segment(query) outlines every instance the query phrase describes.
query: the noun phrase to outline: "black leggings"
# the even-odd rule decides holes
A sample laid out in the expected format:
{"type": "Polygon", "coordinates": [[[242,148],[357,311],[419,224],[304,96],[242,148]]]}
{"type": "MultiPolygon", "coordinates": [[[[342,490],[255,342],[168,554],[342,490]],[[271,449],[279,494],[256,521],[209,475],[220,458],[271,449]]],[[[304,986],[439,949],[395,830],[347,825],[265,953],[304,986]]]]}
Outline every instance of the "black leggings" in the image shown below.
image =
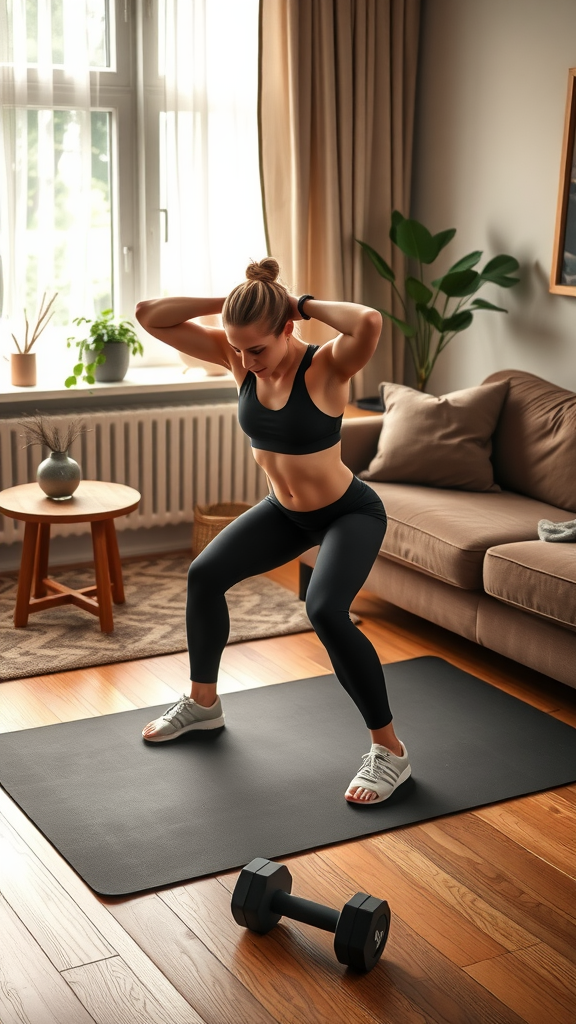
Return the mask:
{"type": "Polygon", "coordinates": [[[230,623],[225,591],[243,579],[267,572],[297,557],[316,544],[320,547],[306,596],[306,609],[312,625],[327,650],[337,677],[359,709],[369,729],[375,730],[388,725],[392,720],[382,668],[374,646],[351,621],[349,615],[350,604],[364,583],[380,549],[387,525],[384,507],[376,492],[355,476],[348,489],[340,499],[320,509],[302,513],[293,512],[280,504],[274,495],[269,495],[220,532],[194,560],[189,568],[186,619],[191,680],[211,684],[217,682],[221,654],[228,640],[230,623]]]}

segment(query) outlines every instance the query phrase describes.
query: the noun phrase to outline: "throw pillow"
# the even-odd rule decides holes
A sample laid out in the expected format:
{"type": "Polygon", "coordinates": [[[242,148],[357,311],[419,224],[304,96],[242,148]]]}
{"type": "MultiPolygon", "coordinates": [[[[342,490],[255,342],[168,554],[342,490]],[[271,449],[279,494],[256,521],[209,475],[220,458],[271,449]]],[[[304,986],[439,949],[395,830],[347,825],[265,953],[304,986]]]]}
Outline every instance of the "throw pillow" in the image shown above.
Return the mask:
{"type": "Polygon", "coordinates": [[[499,491],[500,487],[495,483],[491,460],[491,439],[508,390],[508,381],[503,381],[458,391],[438,397],[399,384],[381,383],[380,392],[385,411],[377,452],[367,469],[358,475],[363,479],[384,482],[398,482],[475,491],[499,491]]]}

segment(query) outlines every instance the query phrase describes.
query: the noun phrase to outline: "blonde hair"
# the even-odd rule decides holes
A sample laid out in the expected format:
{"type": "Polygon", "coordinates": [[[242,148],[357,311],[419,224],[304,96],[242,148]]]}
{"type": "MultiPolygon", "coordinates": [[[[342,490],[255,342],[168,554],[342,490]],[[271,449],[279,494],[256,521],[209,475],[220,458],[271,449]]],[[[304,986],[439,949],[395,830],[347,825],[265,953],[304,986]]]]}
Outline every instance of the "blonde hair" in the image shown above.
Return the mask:
{"type": "Polygon", "coordinates": [[[246,281],[235,287],[226,298],[222,311],[223,326],[236,326],[241,327],[260,322],[268,333],[278,337],[291,317],[292,313],[288,290],[278,279],[280,269],[277,260],[271,256],[257,262],[251,262],[246,269],[246,281]]]}

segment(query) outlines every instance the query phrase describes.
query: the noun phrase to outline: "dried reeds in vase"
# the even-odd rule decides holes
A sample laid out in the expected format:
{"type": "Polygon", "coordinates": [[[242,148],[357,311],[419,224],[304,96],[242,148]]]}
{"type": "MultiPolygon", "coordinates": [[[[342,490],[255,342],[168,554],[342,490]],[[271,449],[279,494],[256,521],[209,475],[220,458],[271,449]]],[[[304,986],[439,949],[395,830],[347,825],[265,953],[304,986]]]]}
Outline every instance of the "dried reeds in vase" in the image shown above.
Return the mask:
{"type": "Polygon", "coordinates": [[[19,421],[19,425],[23,427],[25,432],[26,443],[21,447],[25,448],[33,445],[39,444],[56,453],[66,453],[76,438],[87,429],[82,420],[72,420],[68,425],[65,430],[61,430],[57,425],[46,421],[38,411],[29,418],[23,421],[19,421]]]}
{"type": "Polygon", "coordinates": [[[24,341],[21,346],[15,334],[10,332],[18,351],[12,353],[10,358],[11,366],[11,381],[14,386],[23,387],[35,386],[37,381],[36,360],[36,353],[31,351],[34,345],[49,322],[53,314],[52,307],[58,293],[55,293],[45,306],[46,292],[44,292],[35,325],[31,333],[26,310],[24,308],[25,334],[24,341]]]}

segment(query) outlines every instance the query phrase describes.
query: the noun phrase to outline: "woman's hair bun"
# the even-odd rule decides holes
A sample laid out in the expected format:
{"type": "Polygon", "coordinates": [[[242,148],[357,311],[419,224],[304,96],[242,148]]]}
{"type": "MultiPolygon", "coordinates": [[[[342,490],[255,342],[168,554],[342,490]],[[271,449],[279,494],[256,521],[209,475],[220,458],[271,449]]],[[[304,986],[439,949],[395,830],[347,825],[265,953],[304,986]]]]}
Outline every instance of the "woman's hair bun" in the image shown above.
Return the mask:
{"type": "Polygon", "coordinates": [[[246,269],[246,277],[248,281],[260,281],[266,283],[274,283],[278,277],[280,268],[277,260],[272,257],[268,257],[258,262],[251,262],[246,269]]]}
{"type": "Polygon", "coordinates": [[[246,280],[234,288],[226,298],[222,310],[223,323],[225,328],[232,326],[244,327],[253,324],[259,324],[264,334],[273,334],[278,337],[293,316],[291,299],[286,287],[279,279],[280,266],[277,260],[271,255],[258,262],[252,260],[246,270],[246,280]]]}

